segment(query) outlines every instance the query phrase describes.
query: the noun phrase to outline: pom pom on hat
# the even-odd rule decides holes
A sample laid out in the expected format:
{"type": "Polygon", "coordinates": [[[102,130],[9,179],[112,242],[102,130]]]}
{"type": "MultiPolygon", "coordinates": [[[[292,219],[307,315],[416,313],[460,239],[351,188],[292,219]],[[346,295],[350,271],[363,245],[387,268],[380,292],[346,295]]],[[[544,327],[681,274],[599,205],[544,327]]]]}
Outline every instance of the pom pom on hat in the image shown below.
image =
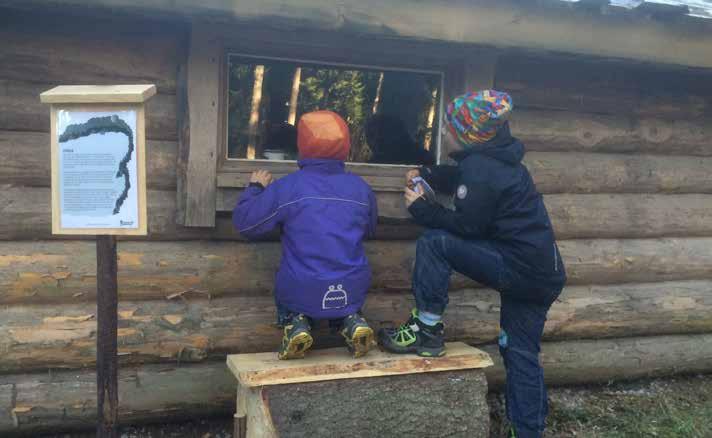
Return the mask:
{"type": "Polygon", "coordinates": [[[336,113],[324,110],[307,113],[301,116],[297,129],[297,144],[300,158],[312,158],[333,159],[346,161],[350,150],[350,138],[349,129],[345,121],[336,113]]]}
{"type": "Polygon", "coordinates": [[[513,107],[511,96],[506,93],[493,90],[484,90],[476,92],[470,92],[457,97],[446,107],[446,117],[451,131],[457,138],[463,146],[468,147],[484,143],[494,138],[498,130],[508,119],[513,107]]]}

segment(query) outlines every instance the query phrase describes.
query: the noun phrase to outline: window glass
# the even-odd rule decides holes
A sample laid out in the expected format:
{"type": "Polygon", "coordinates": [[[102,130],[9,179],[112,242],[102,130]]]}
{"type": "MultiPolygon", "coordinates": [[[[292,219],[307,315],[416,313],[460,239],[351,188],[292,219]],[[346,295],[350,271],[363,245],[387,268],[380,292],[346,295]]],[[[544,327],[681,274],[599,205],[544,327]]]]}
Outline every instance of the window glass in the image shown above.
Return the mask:
{"type": "Polygon", "coordinates": [[[350,127],[352,146],[348,161],[362,163],[395,164],[428,164],[436,162],[438,148],[442,74],[435,72],[422,72],[335,65],[230,55],[228,59],[228,89],[227,159],[297,160],[296,123],[303,113],[318,110],[331,110],[342,116],[350,127]]]}

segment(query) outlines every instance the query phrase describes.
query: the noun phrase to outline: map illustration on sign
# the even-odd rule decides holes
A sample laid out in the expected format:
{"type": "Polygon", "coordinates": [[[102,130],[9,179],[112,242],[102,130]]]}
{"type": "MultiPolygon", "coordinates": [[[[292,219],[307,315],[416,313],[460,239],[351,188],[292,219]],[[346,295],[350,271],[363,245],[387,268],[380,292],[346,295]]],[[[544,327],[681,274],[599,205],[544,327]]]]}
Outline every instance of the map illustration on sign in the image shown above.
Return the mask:
{"type": "Polygon", "coordinates": [[[61,209],[61,225],[65,228],[120,228],[133,229],[138,228],[137,164],[135,138],[137,115],[134,110],[97,112],[60,110],[57,119],[57,127],[59,174],[59,190],[61,209]]]}

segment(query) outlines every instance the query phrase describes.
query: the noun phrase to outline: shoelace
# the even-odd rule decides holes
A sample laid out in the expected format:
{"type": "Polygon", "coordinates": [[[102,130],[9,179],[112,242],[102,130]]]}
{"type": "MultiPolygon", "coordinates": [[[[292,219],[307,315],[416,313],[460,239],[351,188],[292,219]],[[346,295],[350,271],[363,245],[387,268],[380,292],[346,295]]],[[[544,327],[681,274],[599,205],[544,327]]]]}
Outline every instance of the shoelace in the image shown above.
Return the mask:
{"type": "Polygon", "coordinates": [[[412,323],[410,319],[409,320],[401,324],[396,330],[396,334],[407,333],[413,332],[412,328],[411,327],[412,323]]]}

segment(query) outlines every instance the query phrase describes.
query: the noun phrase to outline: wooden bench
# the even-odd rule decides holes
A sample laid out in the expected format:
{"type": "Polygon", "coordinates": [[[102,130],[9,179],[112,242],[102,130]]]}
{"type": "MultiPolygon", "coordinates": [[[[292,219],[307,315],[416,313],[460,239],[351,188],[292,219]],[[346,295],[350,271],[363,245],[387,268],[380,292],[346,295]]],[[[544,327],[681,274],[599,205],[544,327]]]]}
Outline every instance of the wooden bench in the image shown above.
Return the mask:
{"type": "Polygon", "coordinates": [[[424,358],[413,355],[395,355],[376,350],[359,359],[351,358],[344,347],[311,351],[304,360],[279,361],[275,353],[240,354],[227,356],[227,365],[238,380],[237,409],[235,416],[235,438],[309,437],[434,436],[440,435],[469,437],[488,436],[489,414],[486,401],[487,385],[482,369],[493,364],[489,354],[460,342],[447,344],[447,356],[440,358],[424,358]]]}

